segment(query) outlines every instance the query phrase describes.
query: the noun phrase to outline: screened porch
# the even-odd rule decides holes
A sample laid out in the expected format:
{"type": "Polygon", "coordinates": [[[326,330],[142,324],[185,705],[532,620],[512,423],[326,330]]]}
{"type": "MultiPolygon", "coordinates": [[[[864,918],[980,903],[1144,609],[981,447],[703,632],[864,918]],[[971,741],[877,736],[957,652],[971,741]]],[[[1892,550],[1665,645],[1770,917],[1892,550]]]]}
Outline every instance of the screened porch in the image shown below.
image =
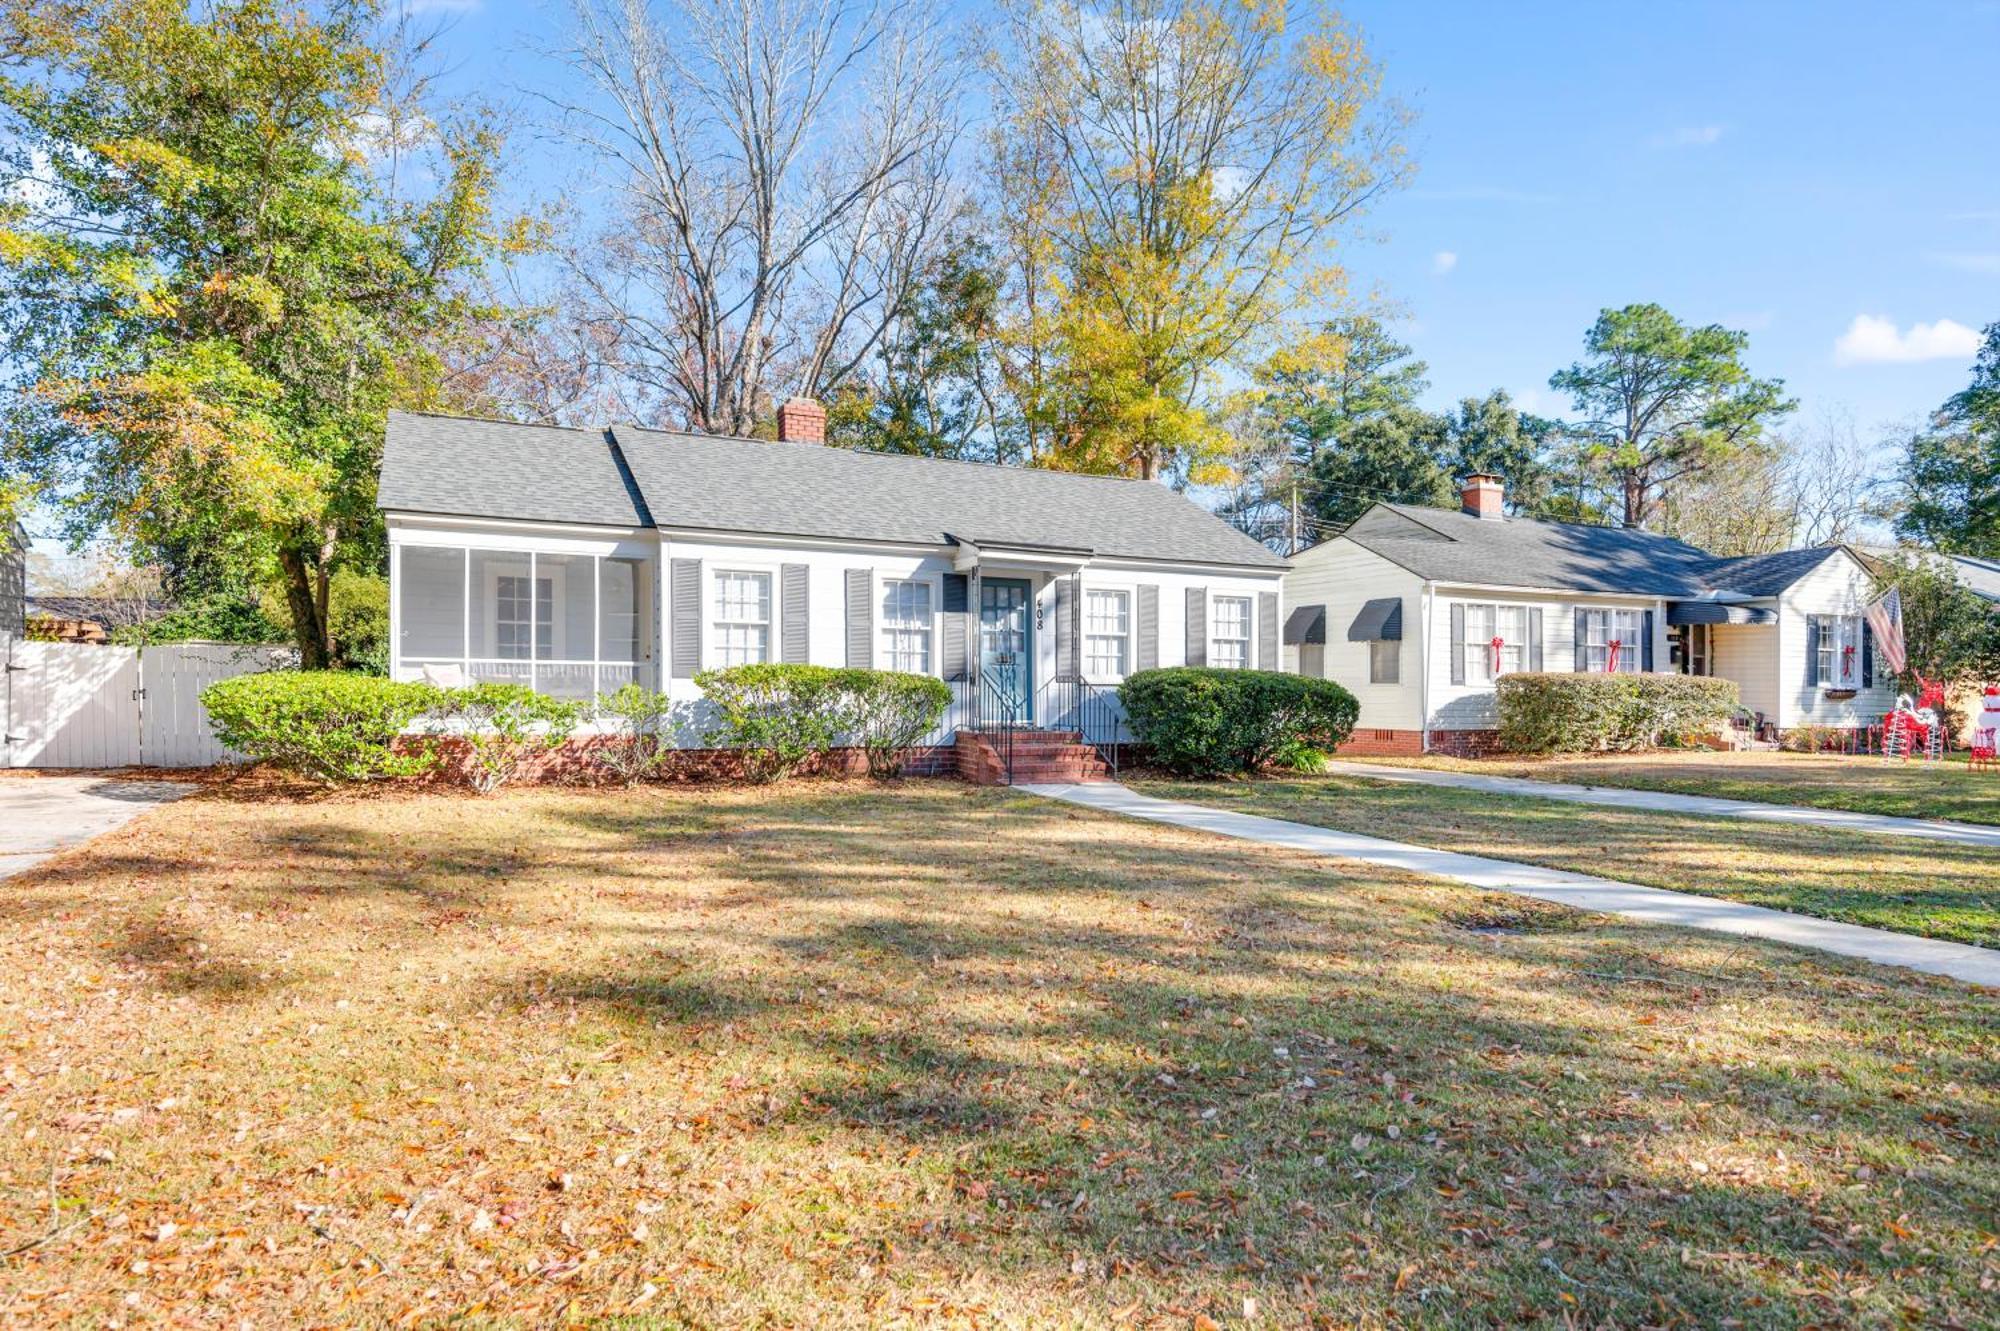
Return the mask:
{"type": "Polygon", "coordinates": [[[651,664],[651,561],[643,557],[401,543],[393,548],[394,677],[439,682],[503,682],[523,684],[552,696],[583,701],[633,682],[655,687],[651,664]]]}

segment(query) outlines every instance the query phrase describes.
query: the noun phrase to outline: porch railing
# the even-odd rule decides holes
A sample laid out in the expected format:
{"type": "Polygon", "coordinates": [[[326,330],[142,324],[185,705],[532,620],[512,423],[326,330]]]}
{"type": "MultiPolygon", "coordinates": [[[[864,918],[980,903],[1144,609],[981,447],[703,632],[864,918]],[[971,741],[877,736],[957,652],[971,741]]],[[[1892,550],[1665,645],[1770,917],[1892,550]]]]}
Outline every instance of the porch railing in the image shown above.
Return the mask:
{"type": "Polygon", "coordinates": [[[1076,731],[1083,743],[1090,745],[1114,775],[1118,772],[1121,747],[1130,739],[1124,711],[1115,688],[1073,676],[1054,678],[1043,685],[1037,696],[1036,715],[1041,725],[1049,729],[1076,731]]]}

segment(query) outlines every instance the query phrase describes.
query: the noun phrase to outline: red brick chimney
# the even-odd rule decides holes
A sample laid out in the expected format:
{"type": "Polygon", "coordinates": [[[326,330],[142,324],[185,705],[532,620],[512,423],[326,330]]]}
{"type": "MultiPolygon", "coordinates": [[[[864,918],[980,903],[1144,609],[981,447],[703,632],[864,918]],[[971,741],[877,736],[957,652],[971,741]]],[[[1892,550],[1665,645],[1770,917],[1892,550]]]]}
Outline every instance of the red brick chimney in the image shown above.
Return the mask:
{"type": "Polygon", "coordinates": [[[777,411],[778,438],[786,441],[824,443],[827,413],[823,405],[813,398],[797,396],[784,403],[777,411]]]}
{"type": "Polygon", "coordinates": [[[1483,519],[1499,519],[1503,517],[1504,491],[1502,478],[1494,474],[1476,473],[1465,478],[1462,490],[1462,512],[1483,519]]]}

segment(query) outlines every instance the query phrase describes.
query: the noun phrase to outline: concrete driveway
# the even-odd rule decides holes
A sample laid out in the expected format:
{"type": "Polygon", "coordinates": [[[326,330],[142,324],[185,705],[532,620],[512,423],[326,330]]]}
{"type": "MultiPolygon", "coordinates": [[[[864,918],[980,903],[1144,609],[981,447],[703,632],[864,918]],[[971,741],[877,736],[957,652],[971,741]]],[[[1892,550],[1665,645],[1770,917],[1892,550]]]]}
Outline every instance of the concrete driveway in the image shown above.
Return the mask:
{"type": "Polygon", "coordinates": [[[116,828],[150,808],[194,792],[196,785],[181,782],[112,780],[92,777],[24,777],[0,779],[0,880],[24,871],[59,851],[116,828]]]}

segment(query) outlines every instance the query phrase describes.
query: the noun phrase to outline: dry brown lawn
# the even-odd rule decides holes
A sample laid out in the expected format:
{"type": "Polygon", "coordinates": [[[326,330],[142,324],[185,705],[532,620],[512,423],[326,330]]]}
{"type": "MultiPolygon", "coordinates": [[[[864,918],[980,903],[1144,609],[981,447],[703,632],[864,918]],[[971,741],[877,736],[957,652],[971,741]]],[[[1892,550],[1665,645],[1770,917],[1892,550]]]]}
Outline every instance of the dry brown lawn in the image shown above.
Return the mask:
{"type": "Polygon", "coordinates": [[[807,782],[761,790],[522,791],[484,800],[445,792],[302,800],[214,788],[0,886],[0,1322],[15,1325],[546,1324],[607,1318],[621,1325],[1469,1325],[1989,1325],[2000,1294],[2000,1014],[1990,993],[1795,952],[1543,909],[1417,879],[1105,818],[1009,793],[914,781],[895,788],[807,782]]]}

